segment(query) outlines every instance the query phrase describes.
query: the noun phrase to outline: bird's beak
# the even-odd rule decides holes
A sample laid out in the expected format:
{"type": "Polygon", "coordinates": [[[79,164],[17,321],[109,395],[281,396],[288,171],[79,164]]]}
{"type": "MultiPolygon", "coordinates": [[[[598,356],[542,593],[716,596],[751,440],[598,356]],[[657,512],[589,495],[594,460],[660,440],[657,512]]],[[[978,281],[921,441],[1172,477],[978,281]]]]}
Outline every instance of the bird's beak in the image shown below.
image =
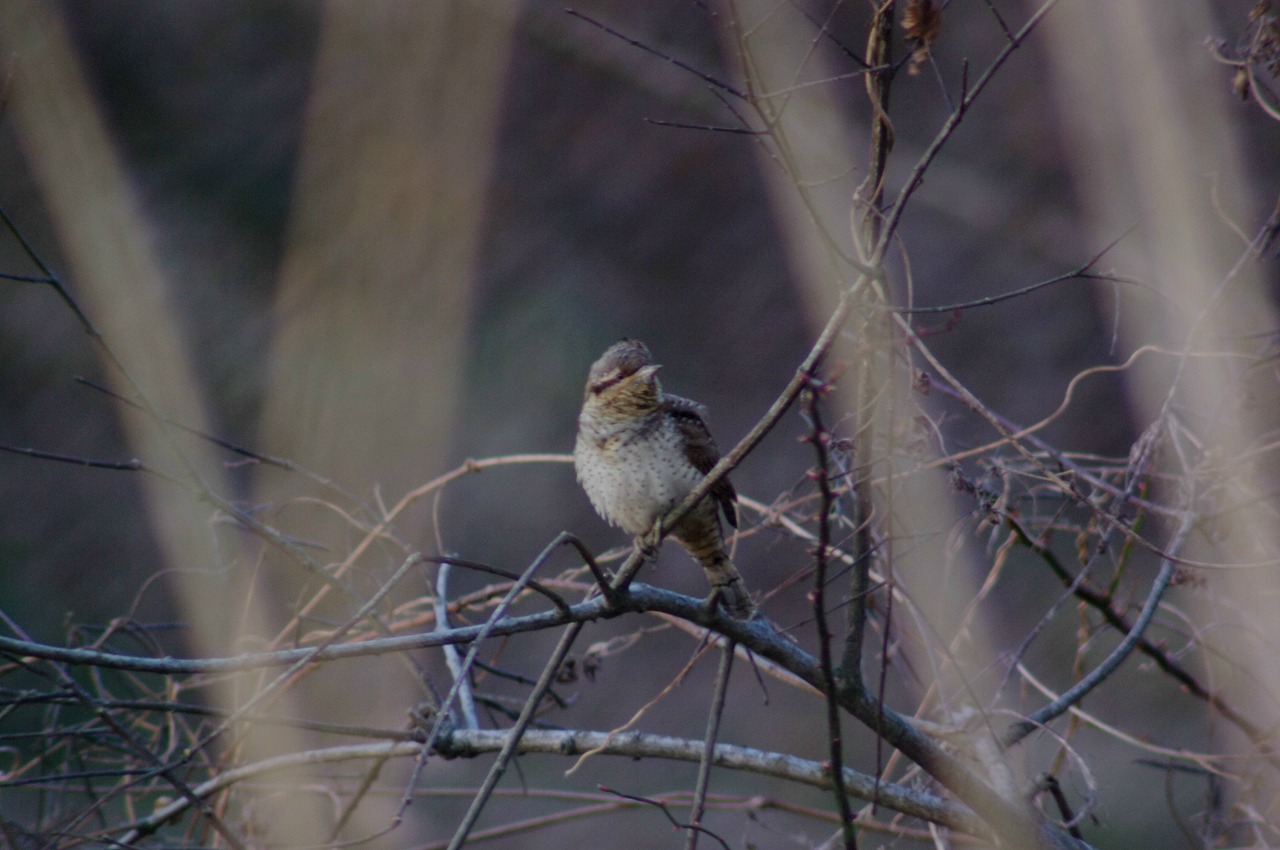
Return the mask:
{"type": "Polygon", "coordinates": [[[663,367],[658,364],[651,364],[640,369],[635,373],[635,379],[648,381],[663,367]]]}

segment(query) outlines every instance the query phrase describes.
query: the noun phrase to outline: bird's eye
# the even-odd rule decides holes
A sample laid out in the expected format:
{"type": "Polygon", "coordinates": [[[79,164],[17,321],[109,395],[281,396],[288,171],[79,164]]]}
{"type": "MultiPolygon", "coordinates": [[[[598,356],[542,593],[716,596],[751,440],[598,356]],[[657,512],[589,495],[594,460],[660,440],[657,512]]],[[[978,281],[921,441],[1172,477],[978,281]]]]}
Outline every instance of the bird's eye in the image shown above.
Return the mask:
{"type": "Polygon", "coordinates": [[[592,384],[591,388],[591,392],[597,395],[621,381],[624,376],[620,369],[613,369],[599,380],[592,384]]]}

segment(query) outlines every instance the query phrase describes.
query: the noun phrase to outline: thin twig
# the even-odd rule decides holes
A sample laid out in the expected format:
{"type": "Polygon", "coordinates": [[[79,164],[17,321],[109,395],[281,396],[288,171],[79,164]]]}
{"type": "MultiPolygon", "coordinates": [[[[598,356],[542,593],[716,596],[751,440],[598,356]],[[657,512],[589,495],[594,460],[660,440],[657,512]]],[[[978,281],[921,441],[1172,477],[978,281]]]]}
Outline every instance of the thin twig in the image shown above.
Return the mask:
{"type": "Polygon", "coordinates": [[[937,313],[953,313],[963,310],[994,305],[1003,301],[1015,299],[1054,285],[1076,279],[1094,281],[1100,280],[1142,286],[1137,280],[1090,271],[1100,260],[1138,227],[1139,221],[1128,228],[1085,262],[1062,274],[1010,291],[969,301],[947,305],[918,307],[907,307],[887,306],[880,309],[902,315],[913,315],[937,313]]]}
{"type": "MultiPolygon", "coordinates": [[[[180,430],[254,462],[276,467],[282,470],[303,475],[318,484],[355,502],[360,502],[359,498],[331,479],[307,468],[290,459],[263,454],[225,439],[166,417],[162,417],[165,423],[180,430]]],[[[134,409],[145,412],[145,408],[137,402],[111,389],[83,376],[75,376],[74,380],[81,385],[110,397],[114,401],[134,409]]]]}
{"type": "MultiPolygon", "coordinates": [[[[1073,686],[1048,705],[1029,715],[1028,719],[1012,726],[1002,735],[1002,742],[1006,747],[1017,743],[1040,726],[1044,725],[1075,705],[1113,673],[1133,651],[1150,623],[1178,566],[1173,560],[1164,559],[1141,611],[1128,633],[1105,660],[1073,686]]],[[[1189,507],[1167,548],[1171,552],[1178,552],[1194,527],[1197,516],[1189,507]]]]}
{"type": "MultiPolygon", "coordinates": [[[[561,536],[557,536],[531,563],[495,608],[486,622],[471,644],[467,654],[455,675],[454,683],[440,705],[436,707],[432,725],[423,742],[423,747],[409,779],[396,814],[391,823],[381,834],[391,831],[402,822],[405,811],[412,801],[412,795],[432,747],[447,725],[452,726],[452,702],[465,689],[469,689],[468,677],[470,669],[478,654],[482,643],[493,631],[505,616],[511,604],[531,581],[534,574],[563,542],[561,536]]],[[[528,699],[536,706],[541,700],[543,692],[551,686],[549,682],[545,685],[540,681],[528,699]]],[[[575,623],[574,628],[580,628],[583,623],[575,623]]]]}
{"type": "Polygon", "coordinates": [[[722,91],[741,99],[747,99],[743,93],[731,85],[711,75],[701,71],[689,64],[673,56],[664,53],[636,39],[632,38],[593,18],[574,9],[570,8],[565,10],[570,15],[576,17],[629,44],[676,66],[698,77],[712,86],[722,91]]]}
{"type": "Polygon", "coordinates": [[[729,640],[721,649],[721,655],[704,738],[703,756],[700,762],[690,812],[690,827],[686,840],[686,850],[696,850],[699,835],[702,830],[702,820],[709,788],[709,778],[713,764],[720,723],[723,714],[736,644],[729,640]]]}
{"type": "Polygon", "coordinates": [[[733,135],[749,135],[753,136],[766,135],[767,131],[754,129],[747,127],[737,127],[679,122],[661,119],[645,118],[645,122],[653,125],[675,129],[685,129],[728,134],[733,135]]]}
{"type": "MultiPolygon", "coordinates": [[[[568,614],[570,607],[563,597],[538,582],[528,578],[528,570],[523,574],[475,561],[451,556],[422,556],[423,561],[444,566],[452,565],[500,577],[516,582],[521,582],[521,587],[526,586],[547,598],[563,614],[568,614]]],[[[567,541],[558,537],[546,549],[536,562],[540,564],[545,561],[551,550],[567,541]]],[[[441,625],[442,629],[448,627],[447,622],[441,625]]]]}
{"type": "Polygon", "coordinates": [[[966,70],[966,81],[955,109],[916,163],[894,202],[886,213],[884,225],[872,256],[873,262],[885,256],[890,242],[896,233],[899,222],[912,195],[922,183],[925,172],[962,121],[973,102],[985,89],[998,71],[1027,38],[1058,0],[1045,0],[1018,31],[1010,37],[1004,47],[973,86],[968,87],[966,70]]]}
{"type": "Polygon", "coordinates": [[[519,746],[541,702],[543,694],[549,690],[565,658],[585,624],[575,623],[566,629],[559,643],[548,660],[537,684],[527,699],[523,710],[515,725],[508,731],[506,741],[497,759],[492,766],[450,842],[449,850],[459,850],[465,843],[468,835],[519,746]]]}
{"type": "Polygon", "coordinates": [[[599,590],[610,604],[614,604],[617,600],[609,578],[598,564],[593,555],[583,542],[576,536],[568,532],[562,532],[556,537],[555,545],[571,545],[576,549],[595,579],[599,590]]]}
{"type": "Polygon", "coordinates": [[[32,278],[25,282],[46,284],[52,288],[60,299],[71,311],[87,336],[104,348],[110,356],[113,363],[119,368],[119,363],[107,348],[101,335],[66,287],[30,243],[2,205],[0,205],[0,219],[17,241],[26,255],[42,273],[43,278],[32,278]]]}
{"type": "Polygon", "coordinates": [[[89,458],[35,449],[0,444],[0,451],[23,455],[34,458],[59,462],[79,466],[120,471],[137,471],[156,472],[146,467],[140,460],[135,458],[125,461],[115,461],[89,458]]]}
{"type": "MultiPolygon", "coordinates": [[[[224,838],[234,850],[248,850],[245,846],[201,796],[177,772],[174,765],[167,763],[149,747],[137,738],[126,725],[118,721],[112,712],[100,704],[59,663],[49,663],[50,667],[58,680],[82,705],[113,732],[128,748],[152,766],[144,775],[158,775],[164,778],[187,803],[195,807],[215,831],[224,838]]],[[[60,831],[67,835],[80,823],[91,816],[99,808],[92,805],[66,823],[60,824],[60,831]]],[[[11,630],[25,638],[29,638],[18,625],[1,611],[0,617],[11,630]]]]}
{"type": "Polygon", "coordinates": [[[694,842],[692,846],[696,848],[696,837],[704,833],[710,835],[717,840],[725,850],[730,850],[729,845],[724,840],[714,833],[706,829],[695,822],[681,823],[672,815],[668,806],[665,802],[642,796],[627,794],[602,785],[598,787],[603,792],[615,795],[623,799],[657,808],[675,828],[686,831],[694,842]]]}

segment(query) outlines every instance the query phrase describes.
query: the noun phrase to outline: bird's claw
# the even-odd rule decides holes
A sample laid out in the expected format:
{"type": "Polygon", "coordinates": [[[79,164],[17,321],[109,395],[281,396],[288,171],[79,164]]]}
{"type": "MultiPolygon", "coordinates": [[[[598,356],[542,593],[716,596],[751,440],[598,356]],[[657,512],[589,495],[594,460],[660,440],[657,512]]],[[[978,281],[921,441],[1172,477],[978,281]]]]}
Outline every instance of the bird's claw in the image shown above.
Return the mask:
{"type": "Polygon", "coordinates": [[[635,542],[644,557],[648,560],[655,560],[660,544],[660,536],[656,530],[652,529],[651,530],[637,537],[635,542]]]}

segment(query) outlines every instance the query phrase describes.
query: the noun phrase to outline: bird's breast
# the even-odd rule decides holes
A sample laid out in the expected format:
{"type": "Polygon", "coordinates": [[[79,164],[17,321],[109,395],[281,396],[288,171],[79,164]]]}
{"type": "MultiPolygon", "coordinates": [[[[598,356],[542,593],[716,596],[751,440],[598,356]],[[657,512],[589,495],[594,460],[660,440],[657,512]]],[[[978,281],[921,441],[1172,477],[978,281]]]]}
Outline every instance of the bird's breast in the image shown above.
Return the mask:
{"type": "Polygon", "coordinates": [[[702,477],[687,459],[674,427],[666,427],[660,422],[639,427],[600,429],[581,423],[575,450],[575,466],[578,478],[597,512],[609,522],[632,534],[642,534],[649,530],[656,519],[684,498],[702,477]]]}

